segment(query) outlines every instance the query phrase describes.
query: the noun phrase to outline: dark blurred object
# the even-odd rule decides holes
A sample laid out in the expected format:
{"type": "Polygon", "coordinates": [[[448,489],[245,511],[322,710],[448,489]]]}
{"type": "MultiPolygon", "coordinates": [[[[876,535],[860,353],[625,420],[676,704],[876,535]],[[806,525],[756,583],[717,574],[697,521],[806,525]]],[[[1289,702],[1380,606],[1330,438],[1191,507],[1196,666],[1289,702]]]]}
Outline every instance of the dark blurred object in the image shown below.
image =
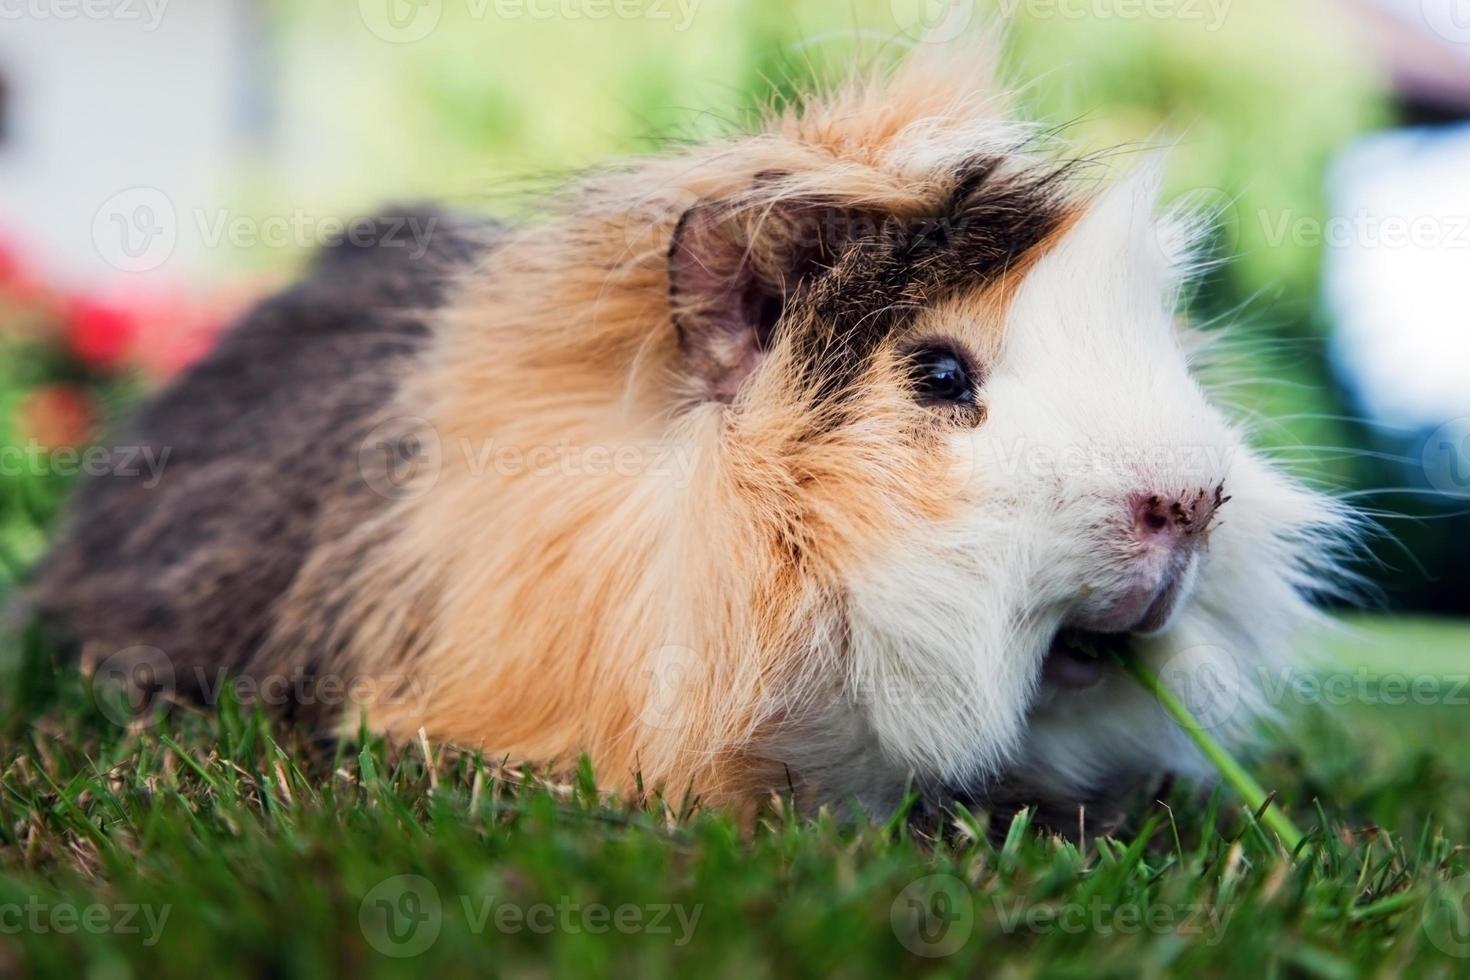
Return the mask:
{"type": "Polygon", "coordinates": [[[1461,0],[1354,0],[1354,6],[1361,12],[1370,40],[1378,48],[1393,80],[1406,124],[1426,125],[1470,119],[1470,7],[1461,0]]]}

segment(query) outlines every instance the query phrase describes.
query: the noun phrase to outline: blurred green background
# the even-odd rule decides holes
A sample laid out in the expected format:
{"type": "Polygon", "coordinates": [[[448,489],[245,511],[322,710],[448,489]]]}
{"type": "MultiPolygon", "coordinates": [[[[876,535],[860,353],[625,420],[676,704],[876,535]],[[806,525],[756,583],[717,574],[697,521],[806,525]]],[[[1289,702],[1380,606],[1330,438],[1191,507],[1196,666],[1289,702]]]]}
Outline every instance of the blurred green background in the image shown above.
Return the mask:
{"type": "MultiPolygon", "coordinates": [[[[36,448],[80,446],[103,431],[129,399],[193,359],[242,304],[287,280],[311,252],[327,217],[367,215],[384,202],[433,197],[466,208],[533,216],[536,192],[589,165],[737,125],[806,78],[858,60],[881,60],[989,17],[1005,32],[1003,75],[1019,81],[1025,112],[1089,152],[1109,149],[1120,170],[1161,146],[1169,153],[1167,198],[1216,217],[1208,257],[1218,262],[1190,301],[1197,319],[1231,323],[1221,392],[1283,464],[1384,514],[1368,571],[1392,608],[1457,612],[1467,580],[1461,501],[1418,491],[1381,497],[1378,488],[1424,485],[1415,468],[1423,433],[1400,433],[1385,447],[1332,375],[1320,285],[1324,244],[1272,233],[1284,221],[1329,218],[1325,178],[1335,153],[1363,134],[1393,125],[1406,113],[1370,23],[1329,0],[1181,0],[1143,5],[1121,0],[952,4],[903,0],[752,0],[371,0],[333,5],[276,0],[206,3],[165,13],[156,30],[97,27],[91,79],[95,118],[46,119],[61,143],[131,112],[129,126],[80,171],[86,188],[58,190],[57,220],[41,220],[11,184],[0,201],[0,445],[26,450],[0,473],[0,555],[13,581],[40,552],[72,469],[36,448]],[[162,189],[178,238],[165,260],[140,271],[117,261],[97,239],[112,194],[133,195],[139,183],[162,189]],[[208,103],[148,104],[164,96],[105,96],[161,77],[168,99],[218,91],[220,130],[208,103]],[[82,240],[91,272],[68,260],[67,238],[82,240]],[[49,256],[35,246],[37,228],[51,238],[49,256]],[[158,39],[184,31],[171,48],[158,39]]],[[[31,24],[39,51],[61,27],[31,24]]],[[[72,46],[83,27],[67,25],[72,46]]]]}

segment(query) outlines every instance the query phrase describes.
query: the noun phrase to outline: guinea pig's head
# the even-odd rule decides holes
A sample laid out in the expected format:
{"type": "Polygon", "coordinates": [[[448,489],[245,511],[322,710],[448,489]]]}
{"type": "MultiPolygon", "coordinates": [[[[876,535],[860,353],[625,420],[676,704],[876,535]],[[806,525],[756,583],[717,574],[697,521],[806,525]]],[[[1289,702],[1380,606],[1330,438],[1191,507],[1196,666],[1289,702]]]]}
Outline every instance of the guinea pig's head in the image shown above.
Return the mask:
{"type": "Polygon", "coordinates": [[[1271,671],[1289,659],[1291,633],[1311,612],[1309,598],[1326,580],[1344,516],[1341,507],[1280,472],[1254,449],[1194,375],[1202,340],[1178,319],[1183,268],[1178,223],[1159,217],[1151,167],[1106,185],[1080,179],[1076,166],[1032,157],[1014,129],[931,112],[895,116],[884,131],[871,99],[859,110],[791,120],[778,141],[761,142],[747,179],[715,197],[705,187],[679,220],[666,256],[686,407],[714,431],[721,484],[748,509],[751,545],[780,553],[760,601],[788,658],[767,694],[768,753],[826,802],[854,798],[873,811],[899,802],[907,784],[965,800],[1016,799],[1064,808],[1105,799],[1151,774],[1198,769],[1190,744],[1115,661],[1116,652],[1143,658],[1223,736],[1243,733],[1262,706],[1271,671]]]}

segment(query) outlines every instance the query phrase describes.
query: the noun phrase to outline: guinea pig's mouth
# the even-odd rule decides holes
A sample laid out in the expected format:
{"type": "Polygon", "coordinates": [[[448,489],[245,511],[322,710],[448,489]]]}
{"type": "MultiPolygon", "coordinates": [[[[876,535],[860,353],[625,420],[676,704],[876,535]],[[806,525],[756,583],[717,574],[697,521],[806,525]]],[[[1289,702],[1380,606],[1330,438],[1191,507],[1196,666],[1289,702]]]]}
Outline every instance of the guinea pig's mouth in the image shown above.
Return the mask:
{"type": "Polygon", "coordinates": [[[1133,638],[1130,632],[1109,633],[1069,628],[1063,628],[1054,635],[1043,661],[1042,675],[1045,682],[1058,688],[1078,690],[1093,686],[1101,680],[1107,671],[1114,668],[1117,657],[1127,653],[1133,638]]]}

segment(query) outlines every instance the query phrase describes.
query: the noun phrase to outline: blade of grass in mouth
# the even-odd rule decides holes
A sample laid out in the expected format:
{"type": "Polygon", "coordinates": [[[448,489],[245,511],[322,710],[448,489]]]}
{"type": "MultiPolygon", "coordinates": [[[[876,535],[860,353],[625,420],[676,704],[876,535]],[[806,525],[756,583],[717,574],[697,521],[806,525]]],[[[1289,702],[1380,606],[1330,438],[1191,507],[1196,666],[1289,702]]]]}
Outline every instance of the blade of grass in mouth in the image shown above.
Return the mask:
{"type": "Polygon", "coordinates": [[[1138,657],[1125,655],[1118,658],[1124,667],[1159,703],[1175,722],[1181,726],[1219,773],[1221,778],[1236,792],[1253,814],[1258,814],[1261,822],[1278,836],[1288,851],[1295,854],[1305,836],[1259,784],[1206,728],[1176,695],[1162,684],[1153,670],[1138,657]]]}

